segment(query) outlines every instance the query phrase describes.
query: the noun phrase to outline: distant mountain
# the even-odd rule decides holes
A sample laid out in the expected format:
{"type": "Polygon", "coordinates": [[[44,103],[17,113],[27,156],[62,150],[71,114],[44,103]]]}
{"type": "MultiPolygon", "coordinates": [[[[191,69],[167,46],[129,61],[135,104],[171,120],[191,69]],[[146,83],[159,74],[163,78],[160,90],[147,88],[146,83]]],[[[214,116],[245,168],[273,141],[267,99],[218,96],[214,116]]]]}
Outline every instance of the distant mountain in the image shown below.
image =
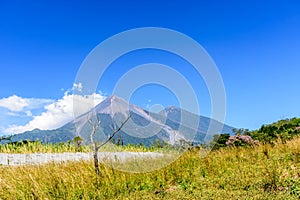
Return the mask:
{"type": "MultiPolygon", "coordinates": [[[[214,127],[224,126],[220,122],[209,118],[197,115],[173,106],[169,107],[158,113],[152,113],[128,102],[121,98],[113,95],[114,96],[109,97],[99,104],[93,110],[78,117],[60,128],[53,130],[41,130],[37,129],[12,136],[12,141],[29,140],[39,140],[45,143],[65,142],[72,139],[79,134],[84,139],[86,143],[89,143],[91,128],[90,124],[88,122],[89,119],[95,120],[95,112],[101,122],[100,126],[95,135],[94,139],[98,141],[103,141],[130,115],[130,119],[115,137],[115,139],[121,138],[124,144],[137,144],[141,143],[148,146],[149,145],[157,140],[161,140],[170,144],[175,144],[182,140],[189,141],[195,143],[201,143],[204,139],[207,133],[210,123],[213,131],[214,127]]],[[[221,133],[231,133],[233,128],[225,124],[221,133]]]]}
{"type": "Polygon", "coordinates": [[[203,116],[199,116],[195,114],[174,106],[173,106],[165,108],[162,112],[161,110],[160,114],[163,114],[167,116],[166,125],[170,126],[173,130],[179,130],[183,134],[185,138],[189,140],[197,143],[201,142],[208,133],[209,130],[210,132],[210,136],[213,136],[215,134],[220,133],[218,130],[222,130],[221,133],[233,133],[232,132],[233,127],[227,125],[213,119],[203,116]],[[209,129],[209,125],[210,127],[211,125],[210,130],[209,129]]]}

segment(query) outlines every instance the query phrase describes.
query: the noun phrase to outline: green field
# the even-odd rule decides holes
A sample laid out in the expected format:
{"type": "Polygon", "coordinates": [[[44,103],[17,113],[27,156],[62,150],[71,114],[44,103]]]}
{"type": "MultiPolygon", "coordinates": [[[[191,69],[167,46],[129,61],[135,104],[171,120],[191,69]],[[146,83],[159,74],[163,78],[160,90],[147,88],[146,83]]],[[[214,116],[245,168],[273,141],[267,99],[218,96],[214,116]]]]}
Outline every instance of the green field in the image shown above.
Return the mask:
{"type": "Polygon", "coordinates": [[[201,159],[199,149],[189,150],[182,156],[170,165],[154,172],[137,174],[121,172],[101,163],[100,168],[101,173],[99,177],[95,175],[92,162],[79,162],[55,163],[39,166],[0,167],[0,199],[7,199],[300,199],[300,138],[297,137],[282,144],[281,142],[274,145],[267,144],[254,147],[244,147],[222,148],[211,152],[201,159]]]}

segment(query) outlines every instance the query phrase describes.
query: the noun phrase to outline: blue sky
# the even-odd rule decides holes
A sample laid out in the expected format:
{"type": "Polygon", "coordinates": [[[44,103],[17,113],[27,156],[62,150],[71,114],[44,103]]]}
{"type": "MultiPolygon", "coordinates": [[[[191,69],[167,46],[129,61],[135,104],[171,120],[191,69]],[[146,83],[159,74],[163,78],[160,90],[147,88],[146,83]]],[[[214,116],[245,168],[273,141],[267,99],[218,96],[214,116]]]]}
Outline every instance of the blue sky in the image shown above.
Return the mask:
{"type": "MultiPolygon", "coordinates": [[[[33,128],[54,128],[61,124],[49,123],[56,113],[63,114],[61,123],[71,119],[69,103],[73,85],[77,72],[84,59],[92,49],[102,41],[115,34],[129,29],[141,27],[162,27],[176,30],[191,37],[202,45],[210,55],[218,67],[223,79],[226,91],[227,103],[226,121],[229,125],[252,129],[259,128],[261,124],[270,123],[279,119],[290,117],[300,117],[299,105],[300,99],[299,87],[300,83],[300,1],[161,1],[157,0],[147,1],[134,1],[0,1],[0,122],[0,132],[6,132],[9,127],[33,128]],[[40,126],[42,119],[48,119],[49,125],[40,126]]],[[[201,100],[200,105],[201,114],[209,116],[210,112],[209,95],[201,77],[192,77],[193,72],[185,62],[165,52],[146,50],[127,55],[117,60],[110,68],[98,87],[101,94],[97,94],[97,100],[102,101],[102,95],[107,96],[112,92],[113,85],[122,74],[118,67],[122,65],[124,71],[128,70],[135,64],[155,61],[171,65],[187,76],[201,100]]],[[[148,85],[136,91],[131,101],[145,108],[157,103],[167,106],[178,103],[169,90],[153,85],[148,85]]]]}

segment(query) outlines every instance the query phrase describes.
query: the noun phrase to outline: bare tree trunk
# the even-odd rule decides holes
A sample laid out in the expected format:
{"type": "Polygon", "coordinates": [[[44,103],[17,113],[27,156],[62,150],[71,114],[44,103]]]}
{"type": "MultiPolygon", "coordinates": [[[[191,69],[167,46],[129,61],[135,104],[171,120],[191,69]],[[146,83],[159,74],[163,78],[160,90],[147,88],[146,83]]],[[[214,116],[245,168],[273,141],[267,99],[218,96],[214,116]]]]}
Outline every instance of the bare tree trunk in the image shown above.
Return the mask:
{"type": "Polygon", "coordinates": [[[94,166],[96,175],[98,175],[100,174],[99,167],[98,152],[99,148],[100,148],[109,142],[114,137],[116,133],[118,133],[129,119],[131,117],[130,114],[124,122],[123,122],[119,128],[114,130],[112,134],[108,137],[106,141],[105,141],[100,145],[98,146],[96,142],[94,140],[94,138],[93,138],[96,132],[99,127],[101,122],[100,121],[97,114],[96,115],[96,121],[93,121],[92,118],[88,120],[89,124],[92,126],[92,130],[90,135],[90,139],[93,146],[93,150],[94,166]]]}
{"type": "Polygon", "coordinates": [[[100,125],[100,120],[99,122],[98,116],[95,124],[92,119],[89,119],[89,122],[92,127],[92,131],[90,137],[91,143],[93,146],[93,150],[94,166],[96,175],[99,175],[100,173],[99,168],[98,151],[99,147],[98,149],[97,144],[94,140],[93,137],[100,125]]]}
{"type": "Polygon", "coordinates": [[[96,145],[96,143],[94,143],[93,146],[93,151],[94,165],[96,175],[99,175],[100,174],[99,170],[99,166],[98,153],[98,149],[96,145]]]}

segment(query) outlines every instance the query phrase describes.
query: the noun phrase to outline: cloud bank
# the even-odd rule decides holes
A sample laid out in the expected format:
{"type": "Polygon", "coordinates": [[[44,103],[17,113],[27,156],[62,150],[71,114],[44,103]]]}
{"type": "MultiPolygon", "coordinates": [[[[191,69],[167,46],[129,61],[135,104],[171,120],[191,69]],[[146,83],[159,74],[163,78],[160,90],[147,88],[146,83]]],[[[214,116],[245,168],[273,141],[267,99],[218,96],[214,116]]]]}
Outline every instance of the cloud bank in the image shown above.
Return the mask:
{"type": "Polygon", "coordinates": [[[53,100],[49,99],[30,98],[23,98],[16,95],[12,95],[12,96],[5,98],[0,99],[0,107],[1,107],[5,108],[13,112],[26,112],[26,110],[30,110],[42,107],[43,105],[48,104],[53,102],[53,100]]]}
{"type": "MultiPolygon", "coordinates": [[[[50,130],[58,128],[62,126],[72,120],[76,117],[88,111],[96,105],[103,101],[106,97],[96,93],[89,95],[83,96],[72,94],[65,92],[63,98],[56,100],[44,99],[24,98],[14,95],[7,98],[0,99],[0,107],[3,107],[9,109],[11,115],[18,115],[18,112],[24,112],[27,116],[31,116],[32,118],[27,124],[23,125],[11,125],[3,131],[6,134],[12,134],[21,133],[26,131],[30,131],[37,128],[43,130],[50,130]],[[42,104],[45,111],[38,115],[32,115],[31,109],[39,108],[42,104]],[[76,113],[73,112],[73,102],[75,101],[80,103],[76,103],[76,113]]],[[[83,87],[77,84],[76,88],[81,88],[83,87]]]]}

